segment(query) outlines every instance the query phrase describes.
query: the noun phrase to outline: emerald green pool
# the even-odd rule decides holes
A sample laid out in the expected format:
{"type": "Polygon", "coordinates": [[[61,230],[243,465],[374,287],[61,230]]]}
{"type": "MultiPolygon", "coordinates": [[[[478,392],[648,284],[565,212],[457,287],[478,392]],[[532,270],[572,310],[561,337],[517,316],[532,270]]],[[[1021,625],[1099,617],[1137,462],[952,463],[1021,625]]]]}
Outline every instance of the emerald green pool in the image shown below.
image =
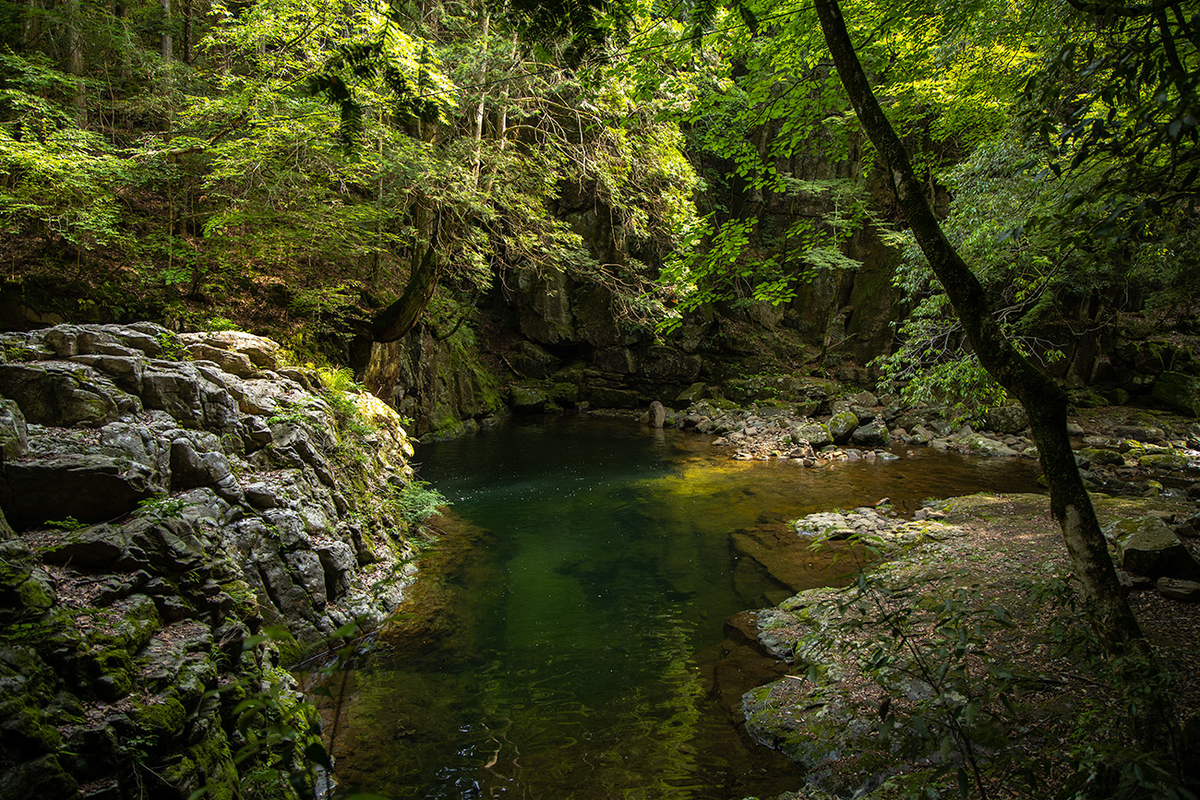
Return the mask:
{"type": "Polygon", "coordinates": [[[922,499],[978,491],[1034,491],[1035,465],[1025,461],[968,458],[920,449],[894,462],[850,462],[813,470],[788,462],[733,462],[705,436],[647,429],[629,421],[560,417],[515,424],[482,436],[420,447],[420,473],[453,502],[452,513],[432,521],[442,532],[441,542],[422,559],[422,573],[397,627],[363,667],[347,675],[339,707],[327,710],[339,785],[393,798],[716,798],[769,797],[799,785],[800,777],[778,756],[745,740],[737,724],[737,699],[743,691],[778,674],[779,666],[762,657],[724,620],[737,612],[777,602],[802,588],[838,583],[855,567],[854,554],[842,546],[810,552],[785,522],[816,510],[872,505],[886,496],[898,510],[914,510],[922,499]]]}

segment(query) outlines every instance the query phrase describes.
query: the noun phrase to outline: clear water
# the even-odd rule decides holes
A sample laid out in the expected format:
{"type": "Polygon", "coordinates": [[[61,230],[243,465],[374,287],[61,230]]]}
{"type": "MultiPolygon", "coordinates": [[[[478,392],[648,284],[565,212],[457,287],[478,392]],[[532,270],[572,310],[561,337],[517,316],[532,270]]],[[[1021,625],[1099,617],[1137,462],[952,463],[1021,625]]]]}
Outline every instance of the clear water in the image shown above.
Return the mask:
{"type": "Polygon", "coordinates": [[[444,533],[439,545],[423,559],[421,577],[393,632],[365,666],[343,677],[340,704],[326,711],[340,785],[394,798],[663,798],[696,799],[771,796],[797,786],[801,779],[777,755],[747,742],[737,725],[740,693],[779,674],[779,665],[761,657],[725,618],[784,599],[796,590],[846,581],[857,560],[845,546],[809,551],[785,522],[813,511],[871,505],[887,495],[900,511],[915,509],[923,499],[983,490],[1034,490],[1035,466],[1025,461],[968,458],[918,449],[897,462],[850,462],[811,470],[790,462],[733,462],[705,436],[647,429],[631,422],[563,417],[518,424],[475,438],[420,447],[420,473],[453,501],[453,513],[434,521],[444,533]]]}

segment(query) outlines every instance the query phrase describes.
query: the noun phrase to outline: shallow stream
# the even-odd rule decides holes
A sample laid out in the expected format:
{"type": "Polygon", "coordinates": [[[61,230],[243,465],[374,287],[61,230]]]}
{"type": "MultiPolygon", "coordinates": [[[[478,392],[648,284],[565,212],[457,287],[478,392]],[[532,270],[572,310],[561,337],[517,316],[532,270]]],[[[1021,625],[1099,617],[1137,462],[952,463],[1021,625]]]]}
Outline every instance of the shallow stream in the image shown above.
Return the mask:
{"type": "Polygon", "coordinates": [[[733,461],[706,436],[650,429],[627,421],[561,417],[518,423],[478,437],[420,447],[420,473],[453,502],[452,513],[433,520],[442,538],[422,559],[421,574],[397,625],[364,666],[337,680],[342,702],[327,711],[339,784],[391,798],[703,799],[769,797],[799,785],[799,776],[778,756],[745,740],[737,724],[739,694],[780,674],[780,666],[759,655],[732,614],[777,602],[801,589],[846,581],[859,560],[853,549],[839,545],[811,551],[786,522],[818,510],[873,505],[886,496],[899,512],[910,514],[924,499],[980,491],[1033,491],[1036,466],[1027,460],[970,458],[916,448],[897,461],[843,462],[813,470],[788,461],[733,461]]]}

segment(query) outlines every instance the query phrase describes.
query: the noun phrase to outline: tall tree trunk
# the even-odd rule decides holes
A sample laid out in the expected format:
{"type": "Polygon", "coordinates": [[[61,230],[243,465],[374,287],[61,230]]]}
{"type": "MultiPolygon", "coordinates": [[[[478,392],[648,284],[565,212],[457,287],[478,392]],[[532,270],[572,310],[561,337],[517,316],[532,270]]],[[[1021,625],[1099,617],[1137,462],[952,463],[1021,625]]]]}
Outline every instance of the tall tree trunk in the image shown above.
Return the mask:
{"type": "Polygon", "coordinates": [[[119,22],[121,31],[120,38],[120,47],[121,77],[128,80],[132,75],[132,56],[134,44],[131,32],[128,8],[123,0],[118,0],[114,5],[114,15],[119,22]]]}
{"type": "MultiPolygon", "coordinates": [[[[65,5],[67,16],[66,28],[67,72],[75,76],[82,76],[84,71],[83,47],[80,29],[81,18],[80,11],[80,0],[67,0],[65,5]]],[[[72,104],[75,108],[82,124],[86,113],[86,98],[81,80],[76,85],[76,92],[72,99],[72,104]]]]}
{"type": "MultiPolygon", "coordinates": [[[[507,81],[502,84],[496,128],[496,137],[498,141],[498,148],[503,151],[506,145],[508,111],[510,95],[509,90],[509,85],[507,81]]],[[[517,71],[518,37],[517,33],[513,32],[510,42],[509,66],[510,72],[517,71]]]]}
{"type": "MultiPolygon", "coordinates": [[[[506,81],[502,83],[498,99],[498,106],[494,129],[494,137],[497,143],[497,150],[502,152],[506,149],[507,137],[509,99],[510,101],[509,82],[506,81]]],[[[517,32],[511,34],[507,68],[510,75],[514,72],[518,41],[517,32]]],[[[494,185],[494,175],[489,175],[485,188],[485,192],[490,195],[494,185]]]]}
{"type": "Polygon", "coordinates": [[[182,60],[184,64],[190,65],[192,61],[191,45],[191,41],[193,33],[193,5],[192,0],[183,0],[181,12],[182,14],[182,60]]]}
{"type": "MultiPolygon", "coordinates": [[[[474,182],[478,186],[481,164],[481,156],[483,128],[486,106],[487,90],[481,86],[481,93],[474,113],[473,128],[474,147],[472,158],[472,170],[474,182]]],[[[482,13],[482,24],[481,45],[482,49],[479,80],[481,85],[486,82],[487,70],[487,50],[489,42],[490,14],[486,9],[482,13]]]]}
{"type": "Polygon", "coordinates": [[[23,43],[26,50],[32,51],[36,45],[40,32],[39,18],[40,8],[38,0],[25,0],[25,13],[23,23],[23,43]]]}
{"type": "Polygon", "coordinates": [[[161,6],[163,18],[160,50],[163,61],[168,62],[172,60],[173,56],[173,43],[171,29],[171,0],[161,0],[161,6]]]}
{"type": "Polygon", "coordinates": [[[983,287],[946,238],[924,194],[924,187],[915,174],[903,145],[880,108],[854,50],[837,0],[815,0],[820,24],[837,71],[865,131],[890,170],[895,195],[917,241],[948,296],[972,346],[986,370],[1026,408],[1049,490],[1052,515],[1060,526],[1074,569],[1081,583],[1084,603],[1096,634],[1110,654],[1149,656],[1149,647],[1121,591],[1096,515],[1074,460],[1066,429],[1067,399],[1064,390],[1022,357],[997,323],[983,287]]]}

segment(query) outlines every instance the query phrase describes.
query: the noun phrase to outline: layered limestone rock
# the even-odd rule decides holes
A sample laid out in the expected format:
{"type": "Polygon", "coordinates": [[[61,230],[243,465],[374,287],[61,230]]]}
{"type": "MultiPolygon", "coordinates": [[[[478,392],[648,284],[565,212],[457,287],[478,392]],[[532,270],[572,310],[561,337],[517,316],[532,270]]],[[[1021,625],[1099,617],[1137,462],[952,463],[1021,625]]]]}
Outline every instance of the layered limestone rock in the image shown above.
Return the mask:
{"type": "Polygon", "coordinates": [[[332,635],[373,629],[400,602],[415,570],[406,538],[411,445],[396,413],[369,393],[323,390],[315,374],[279,366],[275,342],[228,332],[175,335],[153,324],[124,326],[68,326],[0,335],[6,361],[0,365],[0,506],[8,523],[0,531],[0,795],[19,797],[185,797],[207,785],[211,797],[286,795],[291,790],[273,769],[295,773],[306,747],[320,740],[315,714],[299,700],[282,665],[332,635]],[[251,757],[235,762],[233,753],[248,746],[251,757]]]}

